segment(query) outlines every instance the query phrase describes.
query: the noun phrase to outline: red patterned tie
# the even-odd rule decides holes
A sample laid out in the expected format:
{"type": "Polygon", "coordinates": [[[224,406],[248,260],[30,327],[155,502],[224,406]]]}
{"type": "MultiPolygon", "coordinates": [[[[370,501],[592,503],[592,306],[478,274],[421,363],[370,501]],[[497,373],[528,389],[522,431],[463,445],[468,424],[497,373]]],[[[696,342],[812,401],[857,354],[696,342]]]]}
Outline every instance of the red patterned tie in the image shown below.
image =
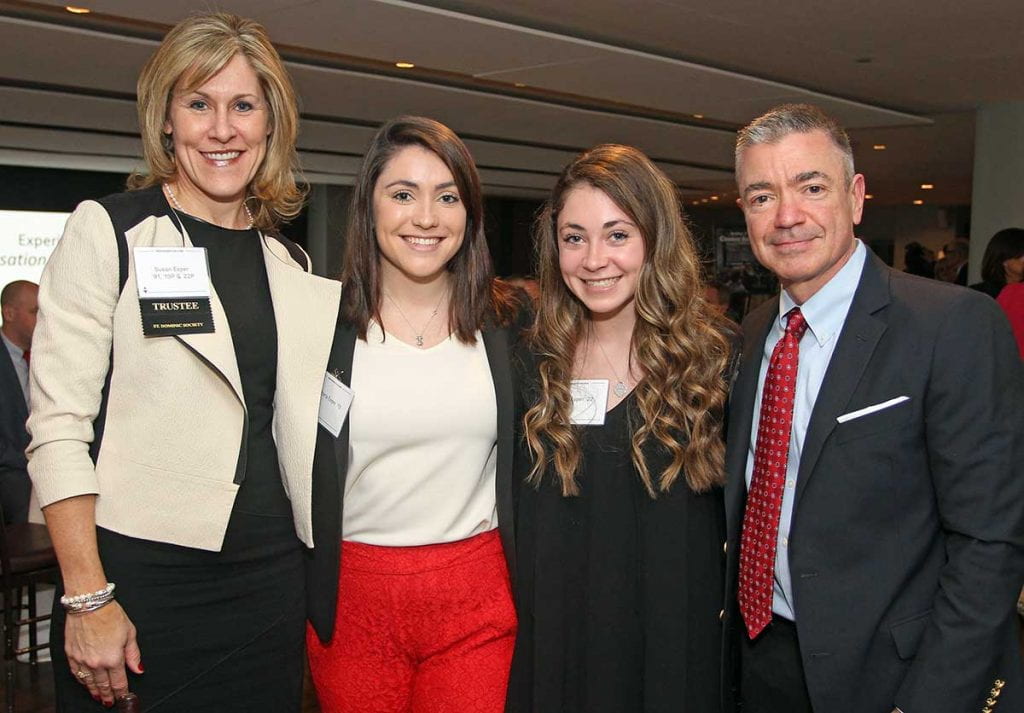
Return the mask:
{"type": "Polygon", "coordinates": [[[26,363],[26,364],[30,364],[30,349],[25,349],[23,352],[23,358],[26,363]]]}
{"type": "Polygon", "coordinates": [[[799,342],[808,327],[798,307],[790,310],[784,336],[775,346],[771,356],[763,388],[752,476],[742,527],[740,556],[739,606],[750,638],[754,638],[771,622],[775,558],[780,514],[786,476],[799,354],[799,342]]]}

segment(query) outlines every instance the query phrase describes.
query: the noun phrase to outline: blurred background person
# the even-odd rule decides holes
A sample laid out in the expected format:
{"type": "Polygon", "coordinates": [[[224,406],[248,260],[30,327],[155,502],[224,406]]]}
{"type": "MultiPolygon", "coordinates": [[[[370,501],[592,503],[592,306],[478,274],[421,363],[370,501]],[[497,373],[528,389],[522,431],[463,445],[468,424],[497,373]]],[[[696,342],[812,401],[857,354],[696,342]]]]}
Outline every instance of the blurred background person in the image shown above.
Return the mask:
{"type": "Polygon", "coordinates": [[[523,354],[523,453],[516,466],[518,487],[516,593],[520,624],[509,689],[510,713],[607,713],[691,710],[709,713],[720,710],[720,614],[724,568],[721,546],[724,537],[722,416],[729,345],[721,330],[724,321],[705,299],[699,258],[682,214],[675,186],[643,153],[629,146],[601,145],[577,157],[563,172],[537,222],[536,241],[541,294],[536,325],[523,354]]]}
{"type": "Polygon", "coordinates": [[[1024,359],[1024,283],[1019,282],[1007,286],[1002,290],[997,298],[997,302],[1006,314],[1010,322],[1022,359],[1024,359]]]}
{"type": "Polygon", "coordinates": [[[904,272],[911,274],[934,279],[935,277],[935,255],[933,251],[925,246],[918,242],[914,241],[905,245],[904,266],[904,272]]]}
{"type": "Polygon", "coordinates": [[[3,320],[0,336],[6,349],[6,357],[0,357],[0,502],[4,524],[22,523],[27,521],[31,488],[25,453],[29,440],[26,424],[28,416],[29,384],[29,371],[32,341],[38,308],[38,284],[23,280],[8,283],[0,293],[0,308],[3,320]]]}
{"type": "Polygon", "coordinates": [[[969,242],[963,238],[958,238],[943,246],[935,266],[935,278],[944,281],[965,286],[967,285],[967,278],[969,251],[969,242]]]}
{"type": "Polygon", "coordinates": [[[278,223],[298,213],[305,193],[295,184],[297,111],[293,85],[261,25],[226,13],[187,18],[172,29],[142,70],[138,83],[138,112],[148,172],[129,181],[134,190],[81,204],[72,215],[41,280],[39,322],[32,361],[29,469],[59,558],[65,595],[54,609],[53,652],[57,707],[60,712],[99,711],[130,687],[148,711],[298,711],[301,702],[305,607],[302,544],[311,545],[310,490],[318,408],[340,291],[338,283],[309,275],[309,259],[299,247],[275,233],[278,223]],[[201,314],[157,337],[143,334],[141,256],[152,247],[180,249],[161,252],[163,271],[176,271],[185,252],[205,247],[212,329],[201,314]],[[191,333],[188,325],[207,324],[203,333],[191,333]]]}
{"type": "Polygon", "coordinates": [[[981,276],[983,281],[971,285],[972,288],[984,292],[995,299],[1006,285],[1020,283],[1024,277],[1024,228],[1008,228],[994,233],[986,248],[982,261],[981,276]]]}
{"type": "Polygon", "coordinates": [[[307,637],[311,672],[325,713],[386,713],[458,711],[492,713],[502,712],[516,625],[506,558],[512,551],[513,394],[510,355],[520,303],[510,286],[494,279],[485,235],[480,178],[467,147],[448,127],[424,117],[400,117],[385,124],[372,139],[357,179],[351,205],[342,278],[342,308],[328,369],[355,395],[345,428],[319,452],[314,497],[320,516],[311,570],[311,626],[307,637]]]}

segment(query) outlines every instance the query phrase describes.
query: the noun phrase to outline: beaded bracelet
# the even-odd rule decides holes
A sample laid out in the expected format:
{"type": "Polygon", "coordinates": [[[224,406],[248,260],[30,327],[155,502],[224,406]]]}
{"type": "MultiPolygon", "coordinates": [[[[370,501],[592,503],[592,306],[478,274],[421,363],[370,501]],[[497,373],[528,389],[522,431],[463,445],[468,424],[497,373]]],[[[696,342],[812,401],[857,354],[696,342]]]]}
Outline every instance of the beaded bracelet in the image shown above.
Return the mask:
{"type": "Polygon", "coordinates": [[[95,592],[88,593],[70,596],[65,595],[60,598],[60,602],[69,614],[81,614],[91,612],[103,607],[113,601],[114,597],[115,584],[108,582],[104,588],[95,592]]]}

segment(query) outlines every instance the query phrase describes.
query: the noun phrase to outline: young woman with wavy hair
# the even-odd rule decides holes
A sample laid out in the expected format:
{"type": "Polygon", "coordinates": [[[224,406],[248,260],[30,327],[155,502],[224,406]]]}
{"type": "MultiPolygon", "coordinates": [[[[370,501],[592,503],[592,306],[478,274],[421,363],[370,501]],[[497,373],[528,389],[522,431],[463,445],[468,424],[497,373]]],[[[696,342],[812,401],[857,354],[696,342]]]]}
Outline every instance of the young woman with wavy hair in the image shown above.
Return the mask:
{"type": "Polygon", "coordinates": [[[643,153],[629,146],[601,145],[577,157],[563,172],[536,224],[536,245],[541,293],[536,323],[522,358],[522,459],[516,474],[523,480],[517,506],[517,604],[520,622],[509,692],[509,711],[547,713],[691,710],[707,713],[719,710],[719,652],[723,567],[723,445],[721,438],[729,347],[722,321],[704,300],[699,260],[673,184],[643,153]]]}

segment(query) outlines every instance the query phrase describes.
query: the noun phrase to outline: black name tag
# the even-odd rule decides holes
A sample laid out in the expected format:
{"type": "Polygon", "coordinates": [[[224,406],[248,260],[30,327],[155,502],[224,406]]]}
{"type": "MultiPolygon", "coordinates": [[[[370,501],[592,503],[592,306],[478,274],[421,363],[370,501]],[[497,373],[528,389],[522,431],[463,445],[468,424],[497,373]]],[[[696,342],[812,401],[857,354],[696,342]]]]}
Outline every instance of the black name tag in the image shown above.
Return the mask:
{"type": "Polygon", "coordinates": [[[210,297],[187,297],[180,298],[140,299],[140,308],[142,319],[143,332],[145,336],[161,336],[206,333],[214,333],[214,327],[210,297]]]}

